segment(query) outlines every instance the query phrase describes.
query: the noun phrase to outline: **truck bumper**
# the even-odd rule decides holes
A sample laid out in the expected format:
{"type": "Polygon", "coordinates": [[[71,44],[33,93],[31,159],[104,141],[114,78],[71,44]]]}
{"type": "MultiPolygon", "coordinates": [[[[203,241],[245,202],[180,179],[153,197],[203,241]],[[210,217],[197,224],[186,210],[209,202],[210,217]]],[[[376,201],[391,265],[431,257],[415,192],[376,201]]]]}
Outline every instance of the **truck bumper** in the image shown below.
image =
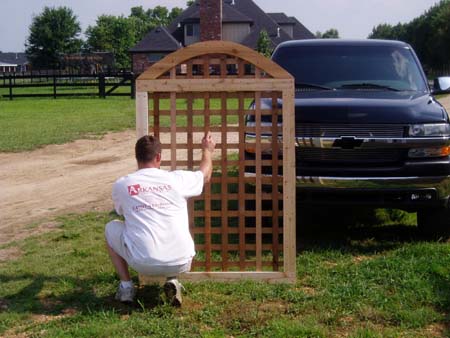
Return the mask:
{"type": "Polygon", "coordinates": [[[316,204],[365,205],[377,207],[389,207],[416,210],[426,207],[447,207],[447,202],[450,195],[450,176],[413,177],[326,177],[297,176],[298,201],[302,203],[316,204]]]}

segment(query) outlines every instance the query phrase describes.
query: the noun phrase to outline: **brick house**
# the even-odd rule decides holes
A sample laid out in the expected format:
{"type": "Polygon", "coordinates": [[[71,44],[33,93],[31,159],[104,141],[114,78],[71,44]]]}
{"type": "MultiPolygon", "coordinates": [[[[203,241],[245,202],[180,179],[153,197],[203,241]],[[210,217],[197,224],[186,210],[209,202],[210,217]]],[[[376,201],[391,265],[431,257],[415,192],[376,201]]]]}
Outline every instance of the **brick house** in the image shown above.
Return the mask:
{"type": "Polygon", "coordinates": [[[239,43],[256,50],[261,30],[266,30],[271,41],[272,47],[276,47],[279,43],[290,40],[309,39],[316,37],[294,17],[289,17],[284,13],[265,13],[253,0],[196,0],[193,4],[181,13],[172,23],[169,27],[159,27],[150,32],[135,46],[130,50],[133,66],[133,73],[140,74],[152,64],[158,61],[166,55],[183,47],[200,41],[215,40],[227,40],[239,43]]]}
{"type": "Polygon", "coordinates": [[[0,52],[0,73],[7,72],[7,73],[22,72],[28,71],[30,68],[30,64],[25,53],[4,53],[0,52]]]}

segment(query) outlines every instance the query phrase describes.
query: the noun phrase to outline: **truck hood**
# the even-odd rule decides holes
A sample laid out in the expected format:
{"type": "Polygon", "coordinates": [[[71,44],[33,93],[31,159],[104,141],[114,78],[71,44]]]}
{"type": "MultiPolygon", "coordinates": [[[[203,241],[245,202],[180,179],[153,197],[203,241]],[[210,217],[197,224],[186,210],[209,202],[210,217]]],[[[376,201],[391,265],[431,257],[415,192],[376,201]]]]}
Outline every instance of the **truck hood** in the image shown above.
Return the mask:
{"type": "Polygon", "coordinates": [[[431,123],[448,122],[449,118],[444,108],[429,93],[407,92],[397,92],[374,90],[337,90],[333,91],[315,91],[297,92],[295,101],[296,113],[296,123],[346,123],[364,124],[368,123],[391,124],[431,123]]]}

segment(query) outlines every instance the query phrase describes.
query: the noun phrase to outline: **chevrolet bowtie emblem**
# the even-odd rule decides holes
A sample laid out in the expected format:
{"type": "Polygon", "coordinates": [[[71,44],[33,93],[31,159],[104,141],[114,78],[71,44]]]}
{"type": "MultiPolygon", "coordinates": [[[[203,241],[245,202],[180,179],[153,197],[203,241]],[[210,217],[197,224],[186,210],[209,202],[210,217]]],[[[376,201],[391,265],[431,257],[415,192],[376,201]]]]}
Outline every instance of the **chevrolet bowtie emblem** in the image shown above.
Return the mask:
{"type": "Polygon", "coordinates": [[[333,146],[334,148],[349,149],[359,148],[363,142],[363,140],[352,136],[348,137],[344,136],[334,141],[333,146]]]}

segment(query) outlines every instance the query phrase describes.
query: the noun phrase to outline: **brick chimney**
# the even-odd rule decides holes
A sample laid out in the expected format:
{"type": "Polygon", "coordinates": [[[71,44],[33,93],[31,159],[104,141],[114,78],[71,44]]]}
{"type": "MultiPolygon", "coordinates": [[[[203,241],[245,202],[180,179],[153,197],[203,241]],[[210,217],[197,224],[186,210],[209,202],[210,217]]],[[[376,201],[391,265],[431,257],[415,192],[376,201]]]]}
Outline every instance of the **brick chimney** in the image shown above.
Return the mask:
{"type": "Polygon", "coordinates": [[[200,41],[217,40],[222,40],[222,0],[200,0],[200,41]]]}

